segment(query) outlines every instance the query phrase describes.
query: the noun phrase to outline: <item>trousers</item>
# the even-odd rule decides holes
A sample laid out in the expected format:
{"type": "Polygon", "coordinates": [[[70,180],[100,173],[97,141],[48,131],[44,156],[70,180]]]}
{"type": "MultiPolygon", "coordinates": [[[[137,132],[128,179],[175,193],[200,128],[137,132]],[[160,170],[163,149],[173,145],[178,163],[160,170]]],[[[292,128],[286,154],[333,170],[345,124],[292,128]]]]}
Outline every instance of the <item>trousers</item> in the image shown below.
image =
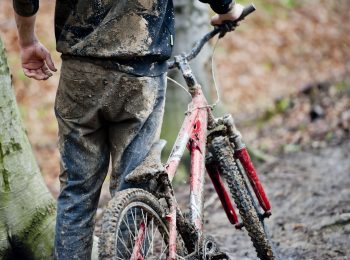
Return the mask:
{"type": "Polygon", "coordinates": [[[164,108],[166,85],[166,79],[165,74],[155,77],[140,77],[105,68],[95,64],[75,59],[63,60],[60,79],[55,102],[55,114],[58,122],[59,134],[59,149],[61,157],[60,166],[61,170],[60,175],[61,190],[58,199],[55,241],[55,259],[90,259],[91,255],[94,225],[96,212],[102,185],[106,177],[110,162],[111,166],[110,191],[112,196],[118,191],[135,186],[124,181],[124,177],[139,165],[146,156],[153,143],[159,140],[160,131],[164,108]]]}

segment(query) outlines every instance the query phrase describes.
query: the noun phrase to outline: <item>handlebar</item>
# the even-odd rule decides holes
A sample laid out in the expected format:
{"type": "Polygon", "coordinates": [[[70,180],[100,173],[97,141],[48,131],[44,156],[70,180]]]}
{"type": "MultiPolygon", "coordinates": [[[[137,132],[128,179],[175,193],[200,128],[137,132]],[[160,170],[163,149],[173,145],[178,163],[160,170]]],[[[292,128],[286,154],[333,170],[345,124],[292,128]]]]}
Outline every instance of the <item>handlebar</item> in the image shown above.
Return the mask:
{"type": "Polygon", "coordinates": [[[242,20],[247,16],[252,13],[256,10],[256,8],[254,4],[249,4],[249,5],[245,7],[243,11],[241,16],[240,17],[237,21],[241,21],[242,20]]]}
{"type": "MultiPolygon", "coordinates": [[[[205,35],[202,39],[197,42],[193,48],[190,53],[184,54],[185,60],[189,61],[196,57],[202,49],[205,44],[212,38],[216,35],[217,35],[218,33],[220,38],[224,37],[226,33],[235,29],[238,25],[238,23],[244,19],[250,14],[256,10],[255,6],[253,4],[249,4],[251,5],[246,6],[243,11],[240,17],[234,21],[226,21],[222,24],[218,26],[217,26],[211,31],[205,35]]],[[[168,68],[171,69],[176,67],[176,63],[175,61],[171,61],[169,62],[168,63],[168,68]]]]}

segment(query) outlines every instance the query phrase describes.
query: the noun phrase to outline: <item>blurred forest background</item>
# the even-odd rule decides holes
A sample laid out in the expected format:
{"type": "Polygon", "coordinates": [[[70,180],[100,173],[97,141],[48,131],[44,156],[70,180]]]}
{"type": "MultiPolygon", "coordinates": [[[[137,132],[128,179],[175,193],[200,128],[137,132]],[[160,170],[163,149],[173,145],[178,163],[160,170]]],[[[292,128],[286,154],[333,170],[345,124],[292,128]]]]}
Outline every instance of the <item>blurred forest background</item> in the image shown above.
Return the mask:
{"type": "MultiPolygon", "coordinates": [[[[247,141],[255,149],[264,154],[276,155],[301,150],[310,147],[319,148],[329,144],[336,145],[349,136],[350,120],[349,87],[350,83],[350,24],[349,19],[350,1],[346,0],[251,0],[253,1],[237,1],[243,4],[253,2],[257,7],[258,11],[244,22],[235,33],[229,34],[218,43],[215,60],[216,75],[220,88],[223,101],[228,111],[232,113],[241,126],[247,141]]],[[[9,64],[12,74],[17,100],[27,132],[46,182],[55,197],[58,193],[59,155],[57,149],[57,127],[53,110],[55,94],[59,79],[59,72],[47,81],[39,82],[26,78],[22,72],[15,24],[11,0],[0,0],[0,34],[6,46],[9,64]]],[[[55,42],[53,25],[54,15],[54,0],[40,0],[41,7],[38,14],[36,31],[39,38],[52,53],[56,66],[60,68],[60,55],[55,50],[55,42]]]]}

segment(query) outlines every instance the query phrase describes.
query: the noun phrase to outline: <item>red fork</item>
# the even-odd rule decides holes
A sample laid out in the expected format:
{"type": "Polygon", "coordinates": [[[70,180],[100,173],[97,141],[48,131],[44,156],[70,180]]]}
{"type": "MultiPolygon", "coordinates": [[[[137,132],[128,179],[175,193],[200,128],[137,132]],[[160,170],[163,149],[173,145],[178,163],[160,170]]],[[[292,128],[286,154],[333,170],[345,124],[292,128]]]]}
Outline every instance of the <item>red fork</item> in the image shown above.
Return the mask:
{"type": "Polygon", "coordinates": [[[130,260],[142,260],[143,258],[141,252],[142,242],[143,244],[144,239],[146,226],[144,222],[142,221],[140,225],[139,231],[137,236],[135,239],[135,244],[132,255],[131,256],[130,260]]]}
{"type": "Polygon", "coordinates": [[[231,224],[236,226],[236,228],[239,228],[239,221],[236,213],[230,198],[230,196],[227,192],[223,181],[220,175],[219,169],[217,165],[215,163],[211,163],[206,165],[206,168],[221,202],[227,216],[231,224]]]}
{"type": "Polygon", "coordinates": [[[264,210],[267,213],[271,211],[271,206],[269,200],[263,187],[258,176],[247,150],[245,147],[242,148],[238,150],[235,150],[235,157],[239,160],[245,171],[258,200],[260,205],[264,210]]]}

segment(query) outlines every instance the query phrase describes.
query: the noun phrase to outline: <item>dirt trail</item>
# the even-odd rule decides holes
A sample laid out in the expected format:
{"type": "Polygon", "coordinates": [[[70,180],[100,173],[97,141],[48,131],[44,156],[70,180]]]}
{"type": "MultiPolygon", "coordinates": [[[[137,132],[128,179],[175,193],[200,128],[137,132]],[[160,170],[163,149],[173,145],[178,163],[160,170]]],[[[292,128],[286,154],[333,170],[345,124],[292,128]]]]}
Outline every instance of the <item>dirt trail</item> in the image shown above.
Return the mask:
{"type": "MultiPolygon", "coordinates": [[[[327,148],[320,150],[313,150],[297,153],[283,157],[276,163],[261,166],[260,170],[263,182],[267,188],[273,207],[273,215],[267,222],[272,237],[275,242],[280,259],[350,259],[350,140],[346,140],[340,146],[327,148]]],[[[243,232],[236,231],[228,228],[228,223],[217,201],[206,214],[208,219],[207,232],[215,236],[222,248],[229,252],[232,259],[256,259],[255,253],[247,235],[243,232]]]]}

